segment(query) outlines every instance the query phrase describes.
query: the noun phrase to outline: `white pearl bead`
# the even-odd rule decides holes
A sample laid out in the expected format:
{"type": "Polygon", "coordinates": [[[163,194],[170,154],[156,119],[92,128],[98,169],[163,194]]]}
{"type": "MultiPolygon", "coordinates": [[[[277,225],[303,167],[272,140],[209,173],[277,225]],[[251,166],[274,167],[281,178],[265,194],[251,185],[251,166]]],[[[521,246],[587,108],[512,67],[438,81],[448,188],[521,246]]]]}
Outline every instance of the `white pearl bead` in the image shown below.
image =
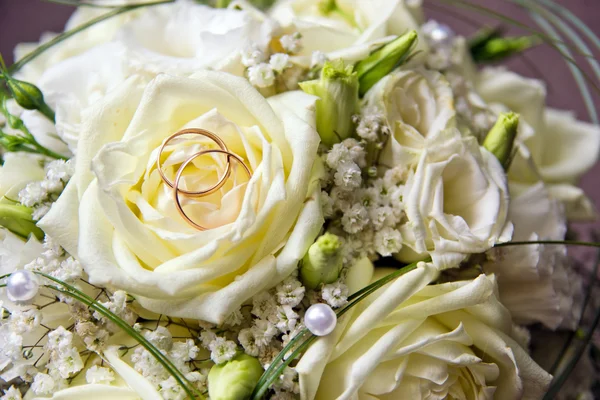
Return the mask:
{"type": "Polygon", "coordinates": [[[33,300],[38,293],[39,285],[36,275],[30,271],[26,270],[19,270],[14,272],[8,277],[6,286],[8,298],[14,302],[25,303],[33,300]]]}
{"type": "Polygon", "coordinates": [[[325,336],[331,333],[335,329],[337,322],[337,316],[331,307],[325,304],[319,303],[321,304],[315,304],[307,309],[304,318],[304,323],[307,329],[316,336],[325,336]]]}

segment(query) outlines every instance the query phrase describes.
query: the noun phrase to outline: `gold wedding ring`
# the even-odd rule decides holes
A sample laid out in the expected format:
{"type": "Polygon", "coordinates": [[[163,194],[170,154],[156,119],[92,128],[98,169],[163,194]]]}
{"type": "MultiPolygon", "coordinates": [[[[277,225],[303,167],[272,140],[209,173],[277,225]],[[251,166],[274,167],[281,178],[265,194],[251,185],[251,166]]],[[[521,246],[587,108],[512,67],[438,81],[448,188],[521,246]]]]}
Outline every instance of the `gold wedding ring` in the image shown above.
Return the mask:
{"type": "Polygon", "coordinates": [[[193,221],[185,212],[181,204],[180,195],[190,198],[197,198],[207,196],[222,188],[231,174],[231,161],[232,159],[241,165],[250,179],[252,175],[250,170],[241,157],[229,151],[226,145],[220,137],[208,130],[191,128],[179,131],[173,134],[164,140],[159,150],[156,163],[157,169],[164,183],[173,189],[173,195],[175,206],[181,216],[188,224],[201,231],[208,229],[193,221]],[[183,189],[179,187],[183,173],[186,167],[197,158],[208,154],[222,154],[227,157],[226,170],[224,174],[219,178],[218,182],[211,187],[207,189],[196,191],[183,189]],[[162,168],[161,158],[166,146],[169,142],[177,137],[191,134],[204,136],[210,139],[218,145],[219,149],[212,149],[200,151],[192,155],[181,164],[176,174],[174,182],[171,182],[166,176],[162,168]]]}

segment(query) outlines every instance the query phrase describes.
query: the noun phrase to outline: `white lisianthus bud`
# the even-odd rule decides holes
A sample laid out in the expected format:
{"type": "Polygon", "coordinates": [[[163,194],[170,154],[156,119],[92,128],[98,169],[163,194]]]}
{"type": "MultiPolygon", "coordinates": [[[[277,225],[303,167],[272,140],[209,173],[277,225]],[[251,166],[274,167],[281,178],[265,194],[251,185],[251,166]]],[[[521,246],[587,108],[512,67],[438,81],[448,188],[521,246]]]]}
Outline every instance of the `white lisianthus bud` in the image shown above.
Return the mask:
{"type": "Polygon", "coordinates": [[[208,376],[208,385],[210,398],[214,400],[237,400],[249,398],[255,386],[263,373],[263,369],[259,361],[255,358],[244,354],[240,354],[227,363],[220,365],[216,365],[212,367],[208,376]]]}
{"type": "Polygon", "coordinates": [[[41,229],[37,227],[32,217],[32,209],[21,205],[0,204],[0,225],[19,236],[27,238],[32,234],[36,236],[40,240],[44,238],[44,233],[41,229]]]}
{"type": "Polygon", "coordinates": [[[351,118],[359,111],[358,82],[358,77],[352,66],[346,65],[341,59],[333,62],[326,62],[322,70],[320,79],[300,83],[301,89],[305,92],[319,97],[320,99],[317,103],[317,130],[324,144],[331,146],[349,137],[352,133],[354,123],[351,118]]]}
{"type": "Polygon", "coordinates": [[[342,254],[342,242],[338,236],[330,233],[326,233],[317,239],[317,240],[309,249],[303,260],[302,266],[300,270],[300,276],[303,283],[307,288],[315,289],[321,283],[329,284],[338,279],[340,270],[341,270],[343,261],[342,254]]]}

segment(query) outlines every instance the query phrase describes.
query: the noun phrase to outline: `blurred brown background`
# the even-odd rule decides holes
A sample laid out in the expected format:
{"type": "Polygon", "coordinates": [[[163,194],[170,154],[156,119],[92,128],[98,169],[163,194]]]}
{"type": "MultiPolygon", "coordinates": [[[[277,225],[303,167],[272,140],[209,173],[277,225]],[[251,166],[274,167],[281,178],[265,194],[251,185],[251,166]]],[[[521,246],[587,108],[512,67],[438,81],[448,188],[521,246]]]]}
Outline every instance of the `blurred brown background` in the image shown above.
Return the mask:
{"type": "MultiPolygon", "coordinates": [[[[26,41],[37,41],[43,31],[61,31],[73,8],[69,6],[53,4],[38,0],[0,0],[0,52],[8,63],[12,63],[12,50],[15,44],[26,41]]],[[[540,46],[511,61],[510,67],[526,75],[544,79],[548,85],[549,104],[555,107],[575,111],[579,118],[590,120],[572,76],[565,63],[557,52],[548,46],[540,46]]],[[[425,0],[425,9],[430,17],[447,23],[461,33],[470,34],[483,25],[498,25],[498,21],[458,7],[449,8],[447,0],[425,0]]],[[[558,0],[557,2],[570,10],[585,22],[596,34],[600,36],[600,0],[558,0]]],[[[536,27],[524,10],[506,0],[481,0],[477,3],[521,21],[531,27],[536,27]]],[[[600,207],[600,164],[594,169],[583,178],[582,185],[600,207]]],[[[593,228],[600,228],[600,223],[578,227],[586,231],[593,228]]],[[[582,65],[586,64],[586,60],[580,56],[577,61],[582,65]]],[[[594,49],[595,58],[600,59],[600,50],[594,49]]],[[[595,93],[595,104],[600,105],[600,97],[595,93]]],[[[510,28],[515,33],[527,33],[523,30],[510,28]]],[[[600,86],[600,80],[595,80],[600,86]]]]}

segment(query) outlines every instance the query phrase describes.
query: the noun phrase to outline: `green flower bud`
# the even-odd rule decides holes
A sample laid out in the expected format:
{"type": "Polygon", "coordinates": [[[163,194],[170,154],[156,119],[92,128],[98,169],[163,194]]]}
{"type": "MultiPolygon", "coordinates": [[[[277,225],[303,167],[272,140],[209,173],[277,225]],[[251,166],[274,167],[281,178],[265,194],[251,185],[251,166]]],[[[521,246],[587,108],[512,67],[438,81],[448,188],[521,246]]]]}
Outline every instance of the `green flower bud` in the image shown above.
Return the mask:
{"type": "Polygon", "coordinates": [[[0,225],[17,235],[24,238],[28,238],[32,234],[36,236],[41,241],[44,237],[44,232],[39,228],[36,225],[32,218],[32,211],[30,208],[20,205],[0,204],[0,225]]]}
{"type": "Polygon", "coordinates": [[[496,123],[484,140],[483,146],[497,158],[506,170],[508,169],[512,160],[513,150],[513,146],[517,133],[519,122],[519,114],[510,112],[500,114],[496,123]]]}
{"type": "Polygon", "coordinates": [[[231,360],[221,365],[214,365],[211,369],[208,376],[208,383],[209,395],[212,400],[244,400],[250,398],[251,395],[263,372],[263,369],[259,361],[255,358],[242,353],[238,355],[231,360]]]}
{"type": "Polygon", "coordinates": [[[342,253],[342,242],[338,236],[330,233],[326,233],[319,237],[316,241],[309,249],[303,260],[300,270],[300,277],[304,285],[311,289],[315,289],[322,283],[328,284],[337,280],[343,264],[342,253]]]}
{"type": "Polygon", "coordinates": [[[330,146],[347,138],[353,133],[354,124],[351,117],[359,112],[358,78],[351,65],[345,65],[341,59],[333,62],[326,62],[321,72],[320,79],[300,83],[301,89],[305,92],[318,97],[316,108],[317,129],[323,143],[330,146]]]}
{"type": "Polygon", "coordinates": [[[29,110],[38,110],[53,122],[55,119],[55,113],[46,103],[42,92],[38,87],[30,83],[14,79],[5,75],[6,83],[8,88],[16,102],[22,107],[29,110]]]}
{"type": "Polygon", "coordinates": [[[535,46],[541,42],[539,38],[534,36],[508,37],[501,37],[498,31],[489,31],[487,37],[484,32],[471,41],[470,48],[471,54],[474,60],[479,63],[485,63],[501,61],[513,55],[524,51],[535,46]]]}
{"type": "Polygon", "coordinates": [[[360,86],[360,97],[364,96],[366,92],[380,80],[391,72],[406,59],[417,40],[418,36],[416,31],[412,30],[380,48],[374,52],[367,58],[359,62],[356,66],[356,71],[358,74],[360,86]]]}

